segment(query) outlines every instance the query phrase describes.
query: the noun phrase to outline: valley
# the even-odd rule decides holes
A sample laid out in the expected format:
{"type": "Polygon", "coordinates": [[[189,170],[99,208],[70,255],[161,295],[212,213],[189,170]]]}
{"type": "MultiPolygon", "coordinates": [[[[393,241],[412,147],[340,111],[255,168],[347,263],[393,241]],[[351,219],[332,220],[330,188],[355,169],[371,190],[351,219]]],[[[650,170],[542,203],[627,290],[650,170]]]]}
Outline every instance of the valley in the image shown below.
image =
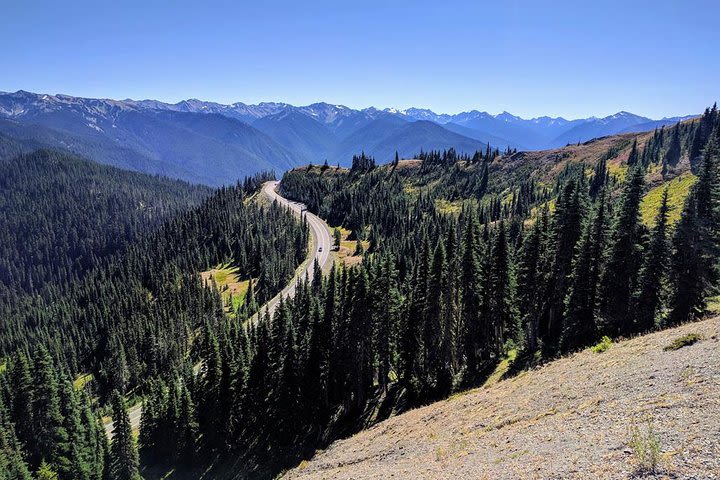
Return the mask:
{"type": "MultiPolygon", "coordinates": [[[[10,419],[0,431],[9,469],[24,478],[48,468],[70,480],[98,479],[121,464],[145,478],[272,478],[276,476],[323,478],[429,477],[570,478],[673,474],[685,479],[715,469],[716,363],[720,222],[720,115],[714,106],[698,117],[640,133],[619,133],[548,150],[518,151],[484,145],[423,150],[382,163],[366,152],[352,154],[344,167],[320,161],[285,169],[280,180],[269,170],[217,189],[119,169],[50,149],[31,150],[23,138],[0,137],[4,194],[1,307],[4,321],[0,340],[7,390],[0,397],[0,417],[10,419]],[[706,412],[701,422],[691,423],[693,407],[706,412]],[[564,452],[550,464],[540,459],[557,451],[564,452]]],[[[203,113],[201,122],[185,118],[197,130],[220,132],[227,121],[203,113]]],[[[412,124],[432,137],[440,126],[425,119],[412,124]]],[[[366,138],[376,138],[386,119],[367,123],[366,138]]],[[[405,130],[408,122],[394,117],[390,122],[405,130]]]]}
{"type": "Polygon", "coordinates": [[[717,49],[719,2],[709,0],[480,2],[413,0],[228,2],[38,1],[3,3],[0,37],[0,430],[0,480],[276,480],[283,479],[720,480],[720,122],[717,49]]]}
{"type": "MultiPolygon", "coordinates": [[[[255,324],[261,315],[273,316],[280,303],[281,299],[287,301],[293,298],[298,285],[303,279],[312,277],[313,269],[316,264],[322,270],[328,270],[331,252],[333,247],[329,232],[329,226],[316,216],[306,211],[303,204],[289,201],[277,193],[278,181],[268,181],[261,186],[260,194],[265,196],[269,202],[276,202],[283,207],[288,209],[305,220],[309,226],[310,236],[308,255],[297,269],[289,283],[276,295],[258,308],[257,313],[247,321],[255,324]]],[[[142,414],[142,402],[138,403],[128,408],[129,421],[133,430],[139,431],[142,414]]],[[[108,421],[104,426],[106,434],[111,440],[114,426],[112,421],[108,421]]],[[[192,366],[196,374],[202,369],[202,364],[192,366]]]]}

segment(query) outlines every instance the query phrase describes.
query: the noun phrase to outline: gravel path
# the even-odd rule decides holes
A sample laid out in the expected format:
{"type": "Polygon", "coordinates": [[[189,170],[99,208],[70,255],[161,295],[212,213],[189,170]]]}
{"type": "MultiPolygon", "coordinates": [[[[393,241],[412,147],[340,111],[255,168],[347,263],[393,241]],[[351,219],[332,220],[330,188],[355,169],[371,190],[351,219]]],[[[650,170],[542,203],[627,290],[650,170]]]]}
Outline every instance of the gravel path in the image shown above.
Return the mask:
{"type": "Polygon", "coordinates": [[[720,479],[720,321],[718,317],[618,343],[602,354],[587,350],[487,388],[476,389],[441,402],[411,411],[381,423],[348,439],[337,442],[286,474],[286,478],[349,479],[448,479],[452,478],[497,479],[638,478],[637,456],[629,446],[633,428],[645,433],[651,424],[662,448],[660,472],[642,478],[720,479]],[[675,351],[664,350],[674,339],[690,333],[699,333],[703,340],[675,351]]]}

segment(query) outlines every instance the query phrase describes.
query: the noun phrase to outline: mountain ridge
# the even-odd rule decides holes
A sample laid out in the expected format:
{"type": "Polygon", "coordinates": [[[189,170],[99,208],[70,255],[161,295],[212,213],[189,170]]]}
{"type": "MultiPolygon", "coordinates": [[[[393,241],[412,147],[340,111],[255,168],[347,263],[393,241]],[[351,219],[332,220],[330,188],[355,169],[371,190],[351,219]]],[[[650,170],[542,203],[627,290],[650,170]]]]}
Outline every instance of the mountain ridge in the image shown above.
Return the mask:
{"type": "MultiPolygon", "coordinates": [[[[698,114],[667,117],[654,119],[624,111],[602,117],[591,116],[582,118],[566,119],[560,115],[556,117],[545,115],[526,119],[506,111],[494,115],[487,112],[474,109],[453,114],[437,113],[430,109],[413,107],[402,109],[387,107],[383,109],[372,106],[364,108],[354,109],[341,104],[333,104],[325,102],[316,102],[302,107],[282,102],[262,102],[255,104],[248,104],[241,102],[226,104],[192,98],[180,101],[174,104],[151,99],[133,100],[93,99],[60,94],[36,94],[22,90],[12,93],[0,92],[0,96],[27,95],[36,95],[46,98],[81,99],[127,105],[142,109],[147,108],[202,113],[218,113],[245,121],[252,121],[287,110],[293,110],[306,114],[327,124],[331,123],[339,117],[345,117],[357,113],[373,114],[381,112],[414,120],[428,120],[441,125],[452,122],[462,125],[476,119],[493,120],[510,124],[559,125],[563,126],[583,122],[606,124],[625,116],[631,116],[646,122],[674,123],[697,115],[698,114]]],[[[0,101],[0,114],[6,114],[0,101]]]]}
{"type": "Polygon", "coordinates": [[[21,139],[25,143],[70,151],[110,165],[216,186],[235,182],[239,178],[265,170],[283,171],[302,164],[327,162],[348,165],[353,155],[363,151],[383,162],[393,160],[395,151],[406,158],[420,151],[454,149],[460,153],[472,154],[489,146],[497,149],[540,150],[555,148],[612,134],[669,125],[688,117],[654,120],[624,111],[604,118],[569,119],[546,116],[527,119],[505,112],[495,115],[475,110],[450,115],[419,108],[400,109],[371,107],[360,109],[322,102],[299,106],[278,102],[263,102],[253,105],[238,102],[228,105],[194,99],[183,100],[174,104],[153,100],[120,100],[87,98],[61,94],[43,94],[20,91],[0,94],[0,133],[21,139]]]}

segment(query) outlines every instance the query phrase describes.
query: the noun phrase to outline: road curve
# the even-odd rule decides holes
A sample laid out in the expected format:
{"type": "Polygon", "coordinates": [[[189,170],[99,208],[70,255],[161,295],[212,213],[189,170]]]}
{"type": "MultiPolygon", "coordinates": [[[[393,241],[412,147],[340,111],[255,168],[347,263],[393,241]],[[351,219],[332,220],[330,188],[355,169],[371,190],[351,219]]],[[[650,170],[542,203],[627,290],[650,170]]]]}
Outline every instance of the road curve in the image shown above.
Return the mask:
{"type": "MultiPolygon", "coordinates": [[[[308,256],[301,266],[297,269],[293,278],[287,286],[278,294],[261,307],[259,314],[265,315],[266,309],[272,315],[276,310],[281,298],[293,298],[298,282],[308,276],[312,280],[313,263],[316,259],[322,269],[326,268],[330,260],[330,253],[333,245],[333,241],[330,235],[330,228],[322,219],[307,211],[304,204],[286,199],[277,192],[279,181],[270,181],[263,184],[261,193],[272,201],[276,201],[281,205],[288,207],[293,213],[305,219],[310,229],[311,236],[310,251],[308,256]]],[[[255,322],[257,315],[250,320],[255,322]]]]}
{"type": "MultiPolygon", "coordinates": [[[[330,254],[333,243],[330,234],[329,226],[321,219],[315,215],[307,211],[304,204],[288,200],[278,194],[277,189],[280,181],[270,181],[263,184],[261,194],[266,196],[269,200],[274,201],[290,209],[293,213],[302,218],[304,217],[310,229],[311,237],[308,256],[301,266],[297,269],[294,276],[288,285],[278,294],[261,307],[260,312],[264,315],[267,309],[272,316],[279,304],[281,298],[290,298],[294,296],[298,282],[306,276],[312,277],[314,261],[317,260],[321,268],[325,268],[330,261],[330,254]]],[[[127,409],[132,429],[139,429],[142,409],[142,403],[140,402],[127,409]]],[[[104,425],[106,434],[111,440],[114,427],[112,420],[104,425]]],[[[252,322],[257,321],[258,313],[249,320],[252,322]]]]}

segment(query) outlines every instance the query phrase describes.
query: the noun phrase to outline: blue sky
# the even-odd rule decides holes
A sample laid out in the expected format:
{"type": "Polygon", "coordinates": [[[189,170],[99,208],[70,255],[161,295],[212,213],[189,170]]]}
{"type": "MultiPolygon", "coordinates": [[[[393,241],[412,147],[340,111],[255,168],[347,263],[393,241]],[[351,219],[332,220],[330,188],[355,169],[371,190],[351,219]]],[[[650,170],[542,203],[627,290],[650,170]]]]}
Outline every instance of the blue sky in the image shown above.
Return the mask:
{"type": "Polygon", "coordinates": [[[566,117],[603,116],[624,110],[657,118],[697,112],[720,97],[720,64],[718,60],[720,3],[716,0],[638,1],[409,1],[268,1],[238,2],[150,0],[140,1],[26,1],[6,2],[0,20],[0,89],[114,98],[153,98],[174,102],[190,97],[221,102],[282,101],[299,105],[322,101],[357,107],[425,107],[448,114],[475,108],[495,113],[505,110],[522,116],[561,115],[566,117]]]}

